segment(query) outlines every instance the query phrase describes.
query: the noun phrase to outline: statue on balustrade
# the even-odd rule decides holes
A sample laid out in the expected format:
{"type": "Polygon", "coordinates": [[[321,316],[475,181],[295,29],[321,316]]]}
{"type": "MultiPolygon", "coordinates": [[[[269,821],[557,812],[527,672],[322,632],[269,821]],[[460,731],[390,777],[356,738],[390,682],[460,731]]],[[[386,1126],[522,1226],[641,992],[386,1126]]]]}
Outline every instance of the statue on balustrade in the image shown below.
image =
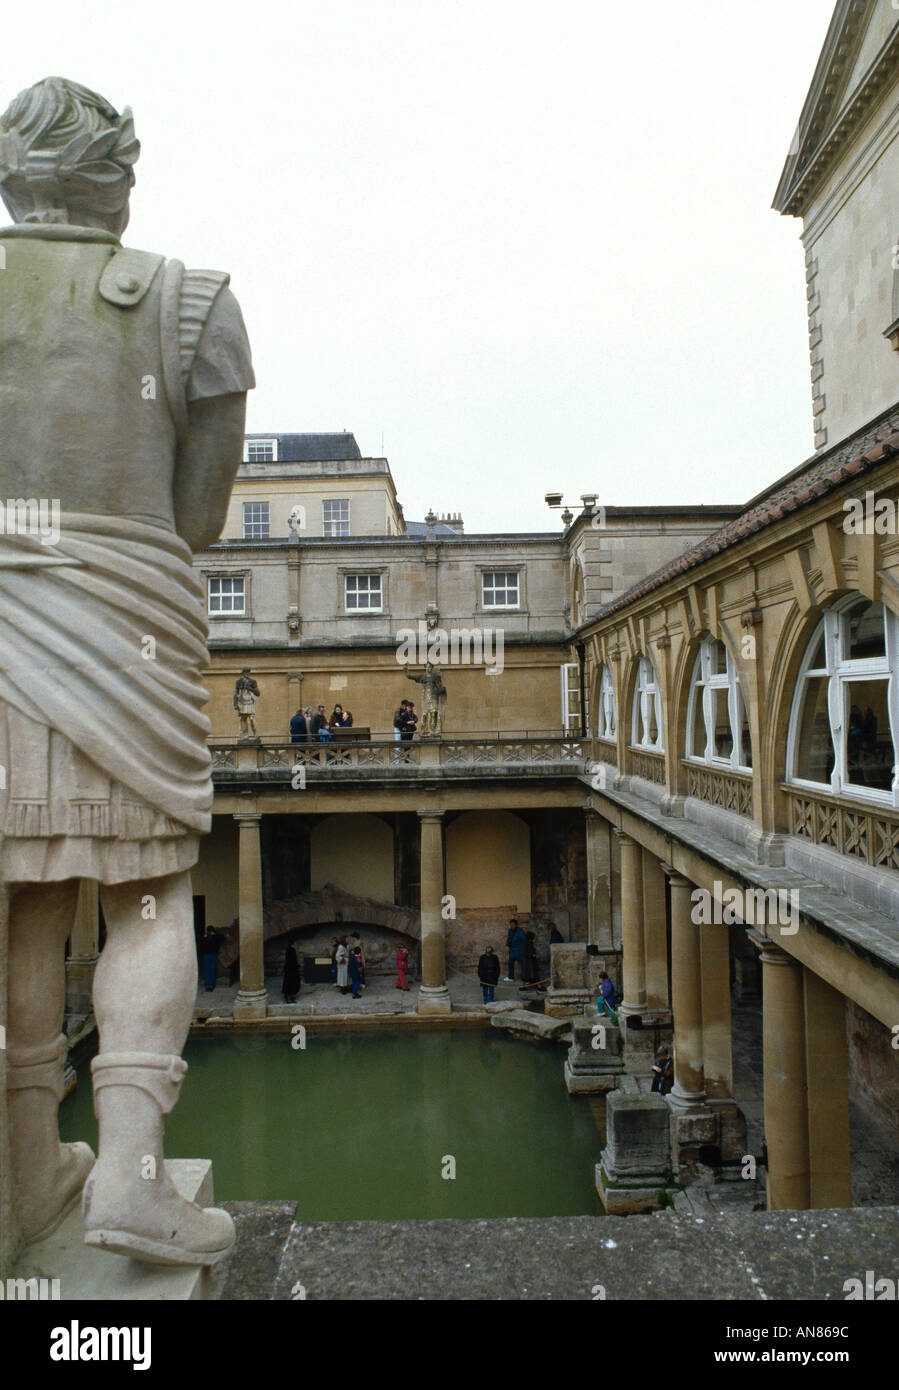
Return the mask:
{"type": "Polygon", "coordinates": [[[255,701],[260,695],[258,684],[251,676],[249,667],[245,667],[235,684],[233,706],[239,717],[239,743],[259,743],[255,718],[255,701]]]}
{"type": "Polygon", "coordinates": [[[419,734],[423,737],[438,738],[442,736],[447,692],[442,680],[440,668],[427,661],[422,675],[414,675],[406,668],[405,675],[411,680],[422,685],[422,718],[419,734]]]}
{"type": "Polygon", "coordinates": [[[139,147],[128,108],[120,115],[104,98],[74,82],[53,76],[21,93],[0,118],[0,193],[14,223],[0,233],[0,497],[29,498],[0,531],[0,878],[0,932],[8,935],[7,1051],[0,1054],[4,1258],[8,1268],[19,1246],[45,1238],[81,1199],[87,1244],[155,1264],[212,1264],[230,1250],[235,1234],[227,1212],[199,1207],[180,1195],[163,1166],[164,1117],[176,1103],[187,1066],[181,1058],[198,986],[190,871],[211,821],[212,794],[202,673],[208,662],[204,592],[192,569],[192,550],[206,549],[219,536],[242,451],[247,392],[254,384],[247,333],[226,275],[122,246],[139,147]],[[91,1068],[100,1135],[97,1160],[86,1143],[61,1144],[57,1119],[63,1076],[64,953],[82,877],[99,881],[107,935],[93,985],[100,1046],[91,1068]],[[55,523],[36,526],[31,503],[55,523]]]}

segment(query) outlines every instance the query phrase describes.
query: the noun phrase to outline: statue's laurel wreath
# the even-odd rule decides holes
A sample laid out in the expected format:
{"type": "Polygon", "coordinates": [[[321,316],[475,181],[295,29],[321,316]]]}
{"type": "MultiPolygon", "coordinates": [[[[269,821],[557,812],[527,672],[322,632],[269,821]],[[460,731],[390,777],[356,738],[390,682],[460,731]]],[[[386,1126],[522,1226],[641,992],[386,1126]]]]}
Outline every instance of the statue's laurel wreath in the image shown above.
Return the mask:
{"type": "Polygon", "coordinates": [[[135,134],[131,109],[126,107],[121,115],[100,96],[69,80],[51,77],[18,95],[0,119],[0,184],[50,187],[57,185],[63,200],[84,199],[106,212],[117,212],[124,204],[134,180],[133,168],[141,149],[135,134]]]}

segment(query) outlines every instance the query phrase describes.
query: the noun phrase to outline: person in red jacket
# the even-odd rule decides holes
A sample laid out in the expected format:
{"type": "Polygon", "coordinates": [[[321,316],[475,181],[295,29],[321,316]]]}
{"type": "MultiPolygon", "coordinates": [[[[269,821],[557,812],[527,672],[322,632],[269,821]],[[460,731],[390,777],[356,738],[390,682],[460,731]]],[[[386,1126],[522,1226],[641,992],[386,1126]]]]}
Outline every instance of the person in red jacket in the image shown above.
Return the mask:
{"type": "Polygon", "coordinates": [[[409,955],[408,950],[404,947],[399,947],[396,952],[396,962],[398,977],[396,988],[408,991],[408,986],[406,982],[406,975],[409,963],[409,955]]]}

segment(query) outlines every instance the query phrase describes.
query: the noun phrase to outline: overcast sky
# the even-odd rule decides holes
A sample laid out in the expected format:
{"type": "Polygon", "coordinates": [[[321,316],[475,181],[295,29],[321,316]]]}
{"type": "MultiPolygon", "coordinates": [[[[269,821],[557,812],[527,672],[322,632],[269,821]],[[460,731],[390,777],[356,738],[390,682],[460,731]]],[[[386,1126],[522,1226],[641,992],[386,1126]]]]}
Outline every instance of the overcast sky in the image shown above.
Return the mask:
{"type": "Polygon", "coordinates": [[[801,225],[769,207],[834,6],[832,0],[755,0],[751,6],[707,0],[257,0],[252,4],[47,0],[4,13],[1,105],[43,75],[68,75],[132,110],[143,148],[125,243],[230,272],[250,332],[258,383],[249,400],[249,431],[354,431],[364,454],[388,456],[407,518],[420,520],[428,508],[463,512],[467,531],[560,528],[542,494],[596,492],[602,504],[741,502],[801,461],[813,450],[801,225]]]}

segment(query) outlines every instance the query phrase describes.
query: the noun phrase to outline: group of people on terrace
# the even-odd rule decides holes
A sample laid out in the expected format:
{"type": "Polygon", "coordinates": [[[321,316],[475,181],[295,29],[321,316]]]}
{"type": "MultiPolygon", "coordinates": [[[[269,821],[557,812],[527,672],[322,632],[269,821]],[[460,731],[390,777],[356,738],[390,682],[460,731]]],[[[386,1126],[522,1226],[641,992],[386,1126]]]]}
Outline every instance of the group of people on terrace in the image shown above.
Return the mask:
{"type": "Polygon", "coordinates": [[[312,707],[299,708],[290,721],[291,743],[304,743],[313,741],[328,742],[333,741],[335,729],[348,728],[353,727],[353,714],[338,703],[328,717],[324,704],[320,704],[314,713],[312,707]]]}

